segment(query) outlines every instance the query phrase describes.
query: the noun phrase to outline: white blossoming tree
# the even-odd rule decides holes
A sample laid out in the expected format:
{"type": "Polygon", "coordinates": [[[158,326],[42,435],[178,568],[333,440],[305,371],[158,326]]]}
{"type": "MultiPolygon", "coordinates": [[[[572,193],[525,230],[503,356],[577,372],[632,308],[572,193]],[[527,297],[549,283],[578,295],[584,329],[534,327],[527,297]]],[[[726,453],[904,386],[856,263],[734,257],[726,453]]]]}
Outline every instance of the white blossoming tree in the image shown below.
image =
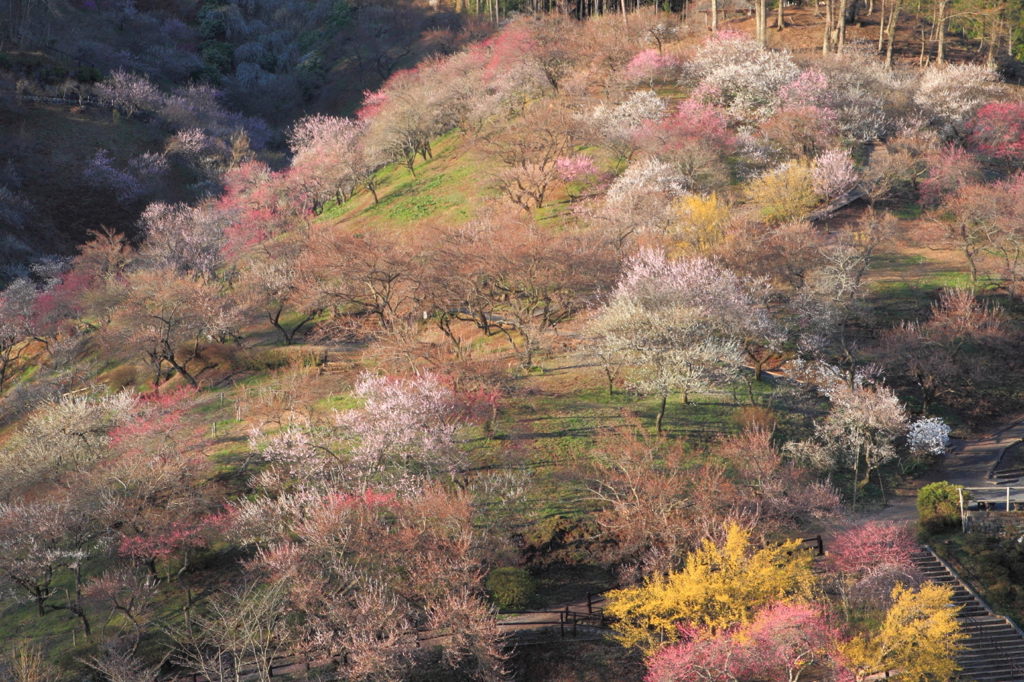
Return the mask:
{"type": "Polygon", "coordinates": [[[949,444],[950,427],[940,418],[935,417],[916,420],[909,428],[907,434],[907,444],[910,451],[917,456],[937,456],[945,454],[949,444]]]}
{"type": "Polygon", "coordinates": [[[691,393],[724,383],[734,377],[741,364],[740,332],[755,318],[753,307],[739,280],[734,274],[703,258],[669,262],[662,252],[645,249],[632,259],[606,307],[601,310],[595,322],[595,343],[602,355],[621,357],[631,370],[629,383],[638,392],[660,398],[655,427],[660,433],[668,396],[679,391],[685,404],[691,393]]]}

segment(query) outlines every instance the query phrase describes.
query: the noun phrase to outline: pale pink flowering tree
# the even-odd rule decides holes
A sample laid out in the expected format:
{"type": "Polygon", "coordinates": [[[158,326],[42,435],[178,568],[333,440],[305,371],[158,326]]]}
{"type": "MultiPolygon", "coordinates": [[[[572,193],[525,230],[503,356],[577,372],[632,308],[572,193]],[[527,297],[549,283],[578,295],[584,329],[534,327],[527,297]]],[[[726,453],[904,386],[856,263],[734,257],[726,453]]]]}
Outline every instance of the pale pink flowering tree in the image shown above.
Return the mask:
{"type": "Polygon", "coordinates": [[[668,109],[665,100],[650,91],[645,90],[632,93],[626,100],[612,107],[601,105],[595,107],[591,116],[602,132],[607,135],[620,135],[625,132],[639,129],[664,118],[668,109]]]}
{"type": "Polygon", "coordinates": [[[118,69],[109,74],[104,81],[96,85],[96,90],[102,100],[121,111],[129,117],[140,111],[154,111],[163,104],[164,96],[148,78],[118,69]]]}
{"type": "Polygon", "coordinates": [[[251,450],[260,452],[264,460],[281,466],[292,477],[304,482],[318,479],[324,477],[333,459],[331,450],[318,444],[309,429],[292,426],[272,436],[261,444],[260,433],[255,430],[250,433],[249,442],[251,450]]]}
{"type": "Polygon", "coordinates": [[[170,138],[167,149],[169,154],[183,159],[201,177],[207,180],[211,180],[218,177],[227,166],[230,159],[230,151],[224,141],[208,134],[204,130],[197,128],[180,131],[170,138]]]}
{"type": "Polygon", "coordinates": [[[782,105],[787,108],[812,106],[817,107],[829,107],[833,102],[833,97],[829,90],[829,83],[826,75],[814,68],[803,71],[794,79],[780,88],[779,95],[782,105]]]}
{"type": "Polygon", "coordinates": [[[680,626],[680,639],[675,643],[662,649],[647,662],[647,673],[644,678],[645,682],[736,682],[738,670],[745,662],[745,653],[728,634],[713,635],[709,632],[680,626]]]}
{"type": "Polygon", "coordinates": [[[841,634],[821,607],[813,604],[779,603],[766,607],[757,613],[750,625],[744,628],[743,637],[748,638],[750,651],[742,677],[770,682],[798,682],[805,671],[812,665],[822,666],[826,671],[837,659],[837,646],[841,640],[841,634]]]}
{"type": "Polygon", "coordinates": [[[220,249],[224,241],[223,223],[216,214],[205,207],[193,207],[184,203],[168,204],[157,202],[147,206],[140,218],[140,226],[147,240],[140,251],[144,257],[156,264],[169,266],[181,273],[212,274],[221,261],[220,249]]]}
{"type": "Polygon", "coordinates": [[[735,135],[728,128],[728,123],[722,110],[701,102],[697,99],[691,97],[681,103],[678,107],[674,116],[667,120],[665,124],[676,136],[704,140],[727,153],[732,150],[736,143],[735,135]]]}
{"type": "Polygon", "coordinates": [[[829,150],[815,159],[811,173],[814,190],[818,195],[830,202],[842,197],[854,189],[858,181],[858,175],[854,167],[853,160],[848,153],[840,150],[829,150]]]}
{"type": "Polygon", "coordinates": [[[898,460],[900,453],[896,446],[896,440],[905,434],[908,427],[908,416],[906,410],[893,391],[885,386],[856,382],[852,386],[838,381],[822,389],[832,402],[832,410],[822,421],[816,424],[814,439],[805,443],[793,443],[786,445],[792,455],[822,469],[851,468],[853,475],[852,489],[855,508],[858,491],[868,483],[871,473],[887,463],[898,460]]]}
{"type": "Polygon", "coordinates": [[[294,155],[292,163],[292,175],[294,180],[311,200],[314,213],[319,213],[326,202],[332,200],[342,203],[347,200],[362,183],[370,168],[364,160],[359,140],[364,128],[362,124],[347,118],[328,116],[319,114],[301,119],[293,128],[289,137],[289,145],[294,155]]]}
{"type": "Polygon", "coordinates": [[[893,588],[898,582],[909,587],[922,583],[923,577],[912,564],[911,557],[916,547],[909,525],[886,522],[869,522],[840,532],[829,545],[827,557],[829,566],[834,572],[830,583],[838,592],[846,609],[852,605],[861,604],[883,609],[889,605],[893,588]]]}
{"type": "Polygon", "coordinates": [[[556,160],[555,167],[560,180],[566,185],[567,192],[573,200],[578,196],[579,190],[584,189],[598,182],[603,175],[594,162],[592,157],[585,155],[576,155],[567,157],[561,157],[556,160]],[[572,188],[573,183],[577,184],[579,188],[572,188]]]}
{"type": "Polygon", "coordinates": [[[49,501],[26,503],[0,504],[0,579],[6,584],[24,592],[35,603],[38,615],[43,617],[48,602],[53,595],[52,585],[60,569],[68,566],[75,558],[65,539],[71,512],[65,503],[49,501]]]}
{"type": "Polygon", "coordinates": [[[352,449],[353,463],[366,474],[383,473],[397,469],[400,475],[427,475],[445,472],[452,476],[464,466],[465,459],[459,445],[458,433],[467,424],[457,396],[451,386],[434,374],[424,374],[409,378],[399,378],[365,374],[355,383],[354,394],[365,402],[361,408],[339,414],[336,421],[354,436],[355,444],[352,449]]]}
{"type": "Polygon", "coordinates": [[[616,158],[617,164],[628,163],[641,145],[635,138],[637,134],[655,125],[666,117],[667,102],[649,89],[632,93],[625,101],[614,106],[598,105],[591,113],[590,117],[595,130],[594,141],[610,150],[616,158]]]}
{"type": "Polygon", "coordinates": [[[963,124],[980,108],[997,97],[1001,91],[1001,78],[996,72],[976,64],[950,64],[941,69],[926,69],[921,76],[913,101],[921,108],[923,114],[931,118],[933,122],[947,130],[955,129],[963,124]]]}
{"type": "Polygon", "coordinates": [[[624,69],[624,77],[628,83],[644,83],[652,87],[655,82],[662,82],[674,80],[680,67],[679,59],[671,55],[665,55],[654,49],[649,49],[640,52],[631,59],[624,69]]]}
{"type": "Polygon", "coordinates": [[[787,53],[764,50],[748,38],[720,34],[716,38],[705,42],[689,65],[692,75],[700,81],[692,96],[699,101],[724,108],[731,122],[739,124],[749,124],[767,120],[780,104],[780,90],[801,73],[787,53]]]}
{"type": "Polygon", "coordinates": [[[84,172],[87,179],[94,184],[113,190],[119,203],[130,203],[152,189],[152,185],[167,169],[167,161],[163,154],[147,153],[131,158],[128,162],[126,170],[118,169],[113,165],[114,161],[109,151],[100,149],[88,162],[84,172]]]}
{"type": "Polygon", "coordinates": [[[592,157],[584,155],[577,155],[568,157],[561,157],[556,160],[556,166],[560,179],[564,182],[572,182],[584,180],[596,176],[599,172],[594,162],[592,157]]]}
{"type": "Polygon", "coordinates": [[[740,330],[754,325],[757,314],[739,280],[734,274],[703,258],[669,261],[661,251],[643,249],[627,262],[625,273],[593,325],[595,346],[602,357],[616,357],[631,368],[629,383],[637,392],[661,398],[655,426],[660,431],[668,395],[681,392],[685,405],[690,393],[723,384],[733,378],[741,362],[740,330]]]}
{"type": "Polygon", "coordinates": [[[669,260],[662,251],[645,248],[629,259],[624,273],[613,293],[613,300],[628,298],[642,303],[645,307],[658,308],[670,306],[684,306],[708,316],[729,327],[748,324],[755,312],[753,304],[740,279],[730,271],[705,258],[669,260]]]}

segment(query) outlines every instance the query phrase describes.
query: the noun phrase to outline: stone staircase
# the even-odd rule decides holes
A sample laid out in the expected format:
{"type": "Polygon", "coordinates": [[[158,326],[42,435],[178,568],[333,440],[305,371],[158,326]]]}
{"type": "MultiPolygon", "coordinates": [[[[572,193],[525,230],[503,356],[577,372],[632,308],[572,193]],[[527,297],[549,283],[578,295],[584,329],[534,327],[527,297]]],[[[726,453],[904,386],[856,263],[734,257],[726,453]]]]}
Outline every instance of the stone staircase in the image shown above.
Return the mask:
{"type": "Polygon", "coordinates": [[[1024,634],[1009,619],[995,614],[981,598],[940,558],[926,546],[912,558],[914,565],[931,581],[951,587],[953,591],[952,603],[960,606],[958,619],[963,630],[969,637],[964,641],[965,648],[957,658],[961,669],[958,679],[976,682],[1024,682],[1024,634]]]}

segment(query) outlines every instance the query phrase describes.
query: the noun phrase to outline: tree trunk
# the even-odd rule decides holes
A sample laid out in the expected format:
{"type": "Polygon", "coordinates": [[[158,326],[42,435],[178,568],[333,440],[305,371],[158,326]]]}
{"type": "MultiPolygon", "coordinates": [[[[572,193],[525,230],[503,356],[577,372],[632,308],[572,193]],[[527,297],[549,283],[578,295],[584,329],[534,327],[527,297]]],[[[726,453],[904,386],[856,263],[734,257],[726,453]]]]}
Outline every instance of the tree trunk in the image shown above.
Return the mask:
{"type": "Polygon", "coordinates": [[[778,9],[777,26],[777,30],[780,31],[785,27],[784,20],[784,0],[778,0],[778,9]]]}
{"type": "Polygon", "coordinates": [[[710,0],[710,10],[711,32],[713,33],[717,32],[718,26],[718,0],[710,0]]]}
{"type": "Polygon", "coordinates": [[[756,0],[755,7],[756,37],[757,43],[763,48],[767,47],[766,39],[767,27],[767,0],[756,0]]]}
{"type": "Polygon", "coordinates": [[[847,15],[847,9],[850,5],[850,0],[840,0],[839,15],[837,19],[836,41],[836,51],[841,52],[845,44],[845,35],[847,15]]]}
{"type": "Polygon", "coordinates": [[[855,512],[856,508],[859,472],[859,464],[860,454],[858,451],[855,456],[854,471],[852,484],[853,488],[852,493],[852,501],[851,510],[855,512]]]}
{"type": "Polygon", "coordinates": [[[662,434],[662,423],[666,409],[667,401],[667,395],[662,395],[660,403],[659,410],[656,417],[656,431],[658,434],[662,434]]]}
{"type": "Polygon", "coordinates": [[[896,0],[893,4],[887,29],[887,42],[885,63],[887,68],[892,68],[893,55],[894,47],[895,31],[900,11],[900,0],[896,0]]]}
{"type": "Polygon", "coordinates": [[[885,4],[884,0],[881,0],[879,25],[878,40],[877,52],[882,53],[884,46],[884,40],[886,25],[886,21],[885,4]]]}
{"type": "Polygon", "coordinates": [[[832,7],[833,0],[826,0],[825,27],[823,39],[822,52],[823,55],[827,55],[831,52],[832,42],[831,37],[833,28],[832,7]]]}
{"type": "Polygon", "coordinates": [[[946,3],[945,0],[940,0],[937,7],[937,11],[938,15],[936,27],[937,35],[937,49],[936,62],[940,64],[944,63],[945,55],[945,25],[946,21],[945,10],[946,3]]]}

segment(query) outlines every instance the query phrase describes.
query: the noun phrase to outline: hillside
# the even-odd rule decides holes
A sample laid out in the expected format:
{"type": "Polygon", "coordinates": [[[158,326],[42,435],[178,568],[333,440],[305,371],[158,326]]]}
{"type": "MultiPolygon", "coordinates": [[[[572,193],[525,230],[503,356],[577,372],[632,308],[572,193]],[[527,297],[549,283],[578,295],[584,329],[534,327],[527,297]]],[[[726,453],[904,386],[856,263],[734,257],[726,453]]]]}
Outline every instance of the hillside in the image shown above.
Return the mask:
{"type": "Polygon", "coordinates": [[[895,32],[893,68],[876,53],[879,6],[847,28],[843,50],[821,55],[823,20],[808,8],[785,8],[788,26],[757,45],[755,18],[727,15],[714,35],[701,17],[643,9],[623,15],[524,14],[488,26],[474,9],[336,2],[330,5],[77,6],[96,73],[45,75],[55,63],[24,48],[9,53],[0,201],[8,242],[0,325],[0,671],[15,681],[276,678],[287,660],[292,676],[344,680],[688,680],[698,673],[745,681],[786,678],[799,668],[819,682],[917,670],[945,680],[958,652],[948,595],[914,571],[915,537],[947,539],[959,517],[945,489],[923,507],[920,527],[870,521],[899,491],[918,488],[939,466],[952,438],[970,438],[1021,412],[1024,371],[1020,246],[1024,241],[1024,108],[1019,87],[983,64],[986,48],[961,24],[944,41],[946,65],[919,68],[921,19],[904,15],[895,32]],[[602,592],[612,628],[571,642],[514,626],[513,612],[584,607],[602,592]],[[821,535],[830,555],[814,560],[798,540],[821,535]]]}

